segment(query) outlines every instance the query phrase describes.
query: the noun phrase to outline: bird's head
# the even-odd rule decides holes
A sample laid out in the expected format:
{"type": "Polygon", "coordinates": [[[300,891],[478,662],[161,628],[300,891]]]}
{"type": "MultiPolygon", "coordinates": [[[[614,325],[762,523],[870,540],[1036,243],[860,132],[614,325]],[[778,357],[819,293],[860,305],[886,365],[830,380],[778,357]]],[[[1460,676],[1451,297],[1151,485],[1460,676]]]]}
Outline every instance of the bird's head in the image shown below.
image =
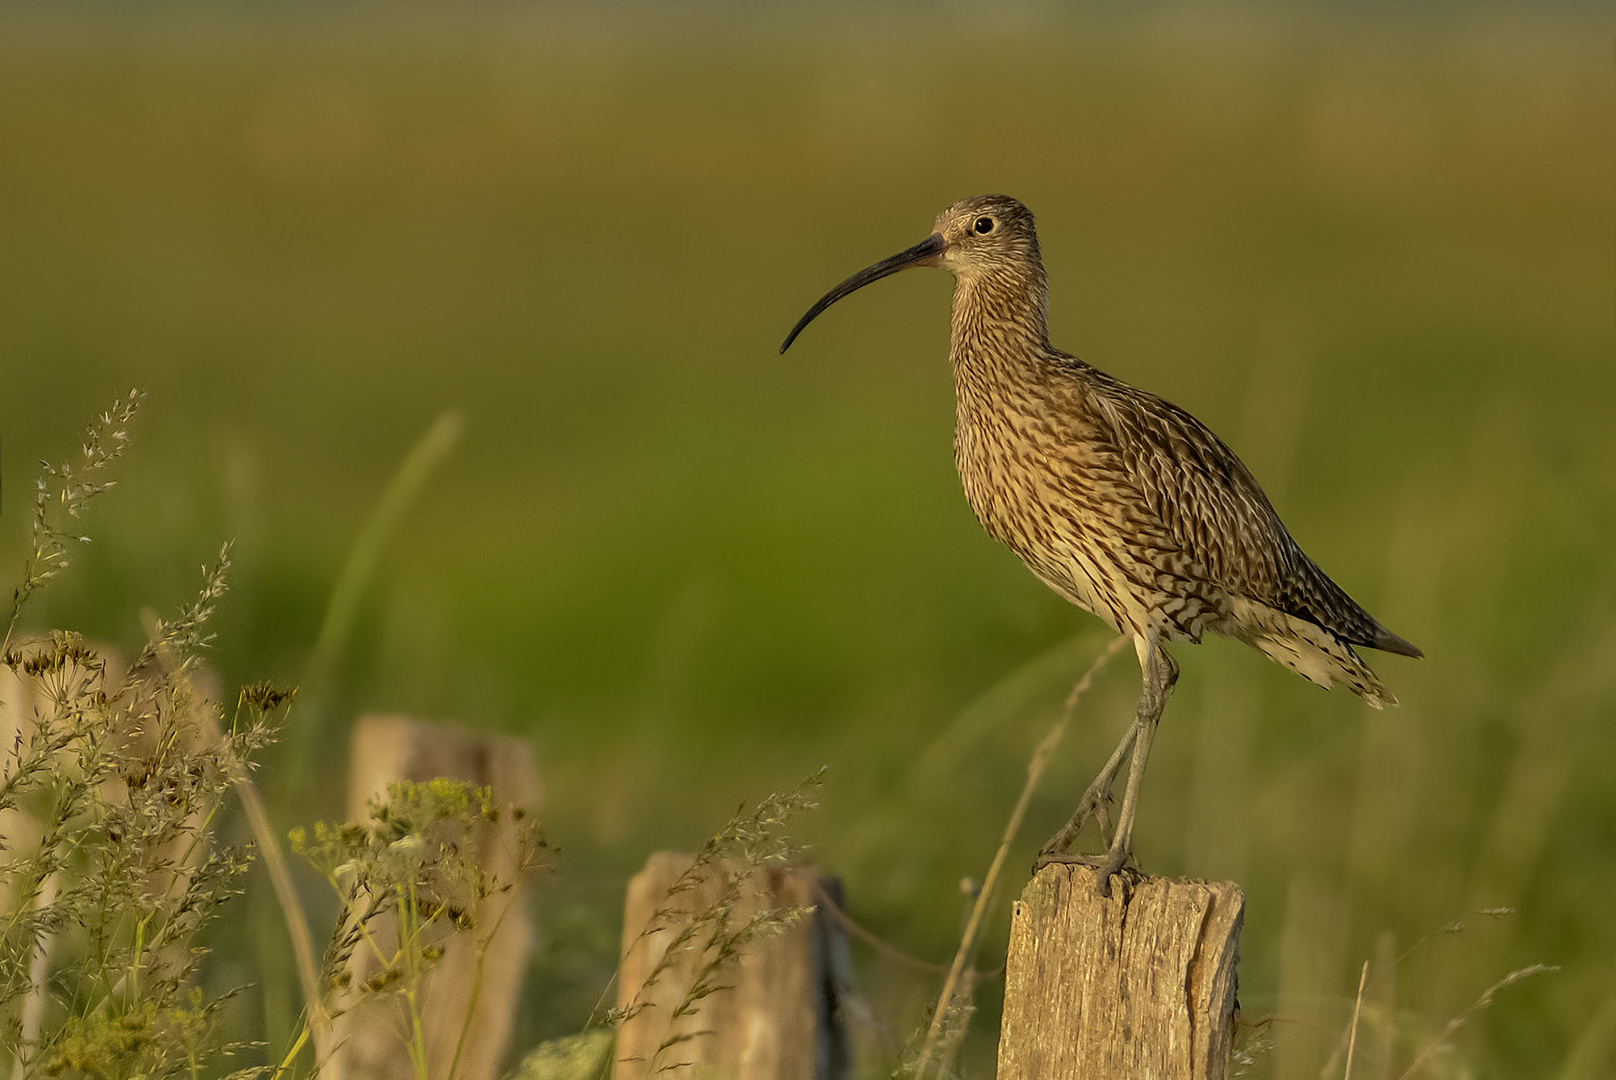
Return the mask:
{"type": "Polygon", "coordinates": [[[804,328],[831,304],[870,283],[897,272],[914,266],[942,266],[964,282],[989,274],[1033,274],[1041,281],[1041,260],[1031,212],[1017,200],[1003,195],[982,195],[962,200],[937,215],[933,234],[917,244],[863,270],[836,286],[809,309],[783,342],[780,350],[783,354],[804,328]]]}
{"type": "Polygon", "coordinates": [[[1017,200],[1003,195],[983,195],[962,200],[938,215],[933,234],[942,238],[943,246],[938,263],[960,278],[995,271],[1014,271],[1042,262],[1031,212],[1017,200]]]}

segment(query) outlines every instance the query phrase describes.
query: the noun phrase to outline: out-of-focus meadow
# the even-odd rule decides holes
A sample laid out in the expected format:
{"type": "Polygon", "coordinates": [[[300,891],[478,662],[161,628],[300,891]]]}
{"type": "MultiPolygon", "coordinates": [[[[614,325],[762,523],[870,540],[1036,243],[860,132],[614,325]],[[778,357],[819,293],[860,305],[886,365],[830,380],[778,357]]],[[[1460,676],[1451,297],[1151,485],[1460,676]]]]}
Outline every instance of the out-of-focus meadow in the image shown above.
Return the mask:
{"type": "MultiPolygon", "coordinates": [[[[224,682],[302,678],[338,571],[401,459],[444,410],[459,410],[464,436],[390,536],[344,652],[264,772],[281,826],[339,813],[345,725],[358,710],[399,710],[527,734],[538,748],[546,829],[565,854],[534,902],[540,928],[521,1042],[578,1029],[611,973],[622,884],[652,849],[695,847],[732,809],[829,763],[821,809],[801,825],[820,865],[845,876],[852,915],[907,953],[946,963],[966,912],[960,881],[985,872],[1037,741],[1106,635],[981,534],[953,475],[946,274],[906,273],[838,304],[782,359],[777,344],[808,304],[842,277],[927,235],[935,212],[966,194],[1003,190],[1036,211],[1050,274],[1055,343],[1194,412],[1242,454],[1313,558],[1428,659],[1371,658],[1403,706],[1378,714],[1224,640],[1176,651],[1185,671],[1155,747],[1135,846],[1151,872],[1238,880],[1248,896],[1240,988],[1255,1076],[1316,1076],[1350,1012],[1362,960],[1405,954],[1395,974],[1401,1063],[1506,973],[1540,962],[1562,968],[1509,986],[1463,1025],[1427,1075],[1557,1077],[1572,1059],[1608,1063],[1616,1037],[1616,264],[1616,87],[1608,15],[1579,9],[1113,6],[1085,14],[982,6],[410,8],[16,9],[0,18],[3,503],[0,566],[20,567],[36,459],[68,456],[89,416],[136,385],[150,392],[119,487],[84,523],[95,539],[32,617],[135,647],[142,607],[175,608],[224,537],[239,540],[214,660],[224,682]]],[[[981,961],[1002,957],[1009,897],[1125,724],[1138,681],[1130,659],[1105,673],[1037,796],[981,961]]],[[[922,1022],[937,985],[854,943],[861,988],[899,1044],[922,1022]]],[[[999,1008],[985,984],[963,1067],[988,1076],[999,1008]]],[[[255,981],[253,950],[226,941],[210,980],[255,981]]]]}

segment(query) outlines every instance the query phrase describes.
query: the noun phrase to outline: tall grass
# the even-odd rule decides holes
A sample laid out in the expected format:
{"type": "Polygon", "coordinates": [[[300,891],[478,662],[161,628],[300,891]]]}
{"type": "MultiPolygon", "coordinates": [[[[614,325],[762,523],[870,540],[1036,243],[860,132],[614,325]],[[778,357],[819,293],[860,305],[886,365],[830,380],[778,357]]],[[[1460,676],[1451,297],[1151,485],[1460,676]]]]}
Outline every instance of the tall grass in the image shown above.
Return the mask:
{"type": "Polygon", "coordinates": [[[234,713],[226,717],[195,685],[200,655],[212,639],[207,625],[226,590],[229,545],[205,571],[200,595],[171,619],[153,619],[148,642],[128,667],[109,661],[77,633],[59,630],[36,638],[18,635],[18,624],[32,595],[70,565],[69,545],[89,542],[78,533],[87,504],[114,486],[106,471],[121,455],[140,395],[131,394],[92,425],[79,465],[46,466],[38,485],[30,546],[0,654],[8,744],[0,772],[0,1044],[16,1078],[68,1075],[172,1077],[222,1073],[240,1047],[219,1016],[234,991],[209,995],[197,984],[202,932],[241,887],[251,853],[217,836],[225,798],[253,756],[266,745],[290,695],[265,685],[243,689],[234,713]]]}
{"type": "MultiPolygon", "coordinates": [[[[578,1029],[613,963],[618,887],[643,856],[721,820],[735,794],[713,776],[791,777],[831,760],[842,780],[807,837],[847,883],[858,920],[915,957],[950,957],[965,916],[956,882],[982,872],[1036,742],[1097,631],[980,535],[951,475],[944,279],[915,273],[845,310],[804,357],[783,365],[770,352],[805,303],[850,270],[923,235],[935,210],[972,191],[1008,190],[1040,214],[1058,344],[1189,409],[1231,439],[1310,554],[1429,660],[1381,665],[1403,708],[1373,717],[1227,642],[1181,652],[1184,674],[1156,746],[1135,840],[1147,870],[1240,880],[1248,896],[1241,1001],[1277,1044],[1251,1075],[1314,1075],[1349,1022],[1359,967],[1467,911],[1512,906],[1518,916],[1432,941],[1398,967],[1393,1008],[1416,1010],[1431,1037],[1508,971],[1543,962],[1563,971],[1514,984],[1452,1040],[1452,1060],[1527,1080],[1606,1067],[1616,861],[1607,838],[1616,524],[1608,512],[1616,393],[1610,55],[1602,14],[1580,8],[1005,10],[949,8],[475,11],[4,12],[0,56],[10,167],[0,173],[8,310],[0,558],[26,556],[29,457],[138,371],[165,418],[104,522],[120,542],[75,551],[75,571],[30,601],[37,618],[139,651],[136,605],[192,588],[178,571],[236,533],[234,588],[213,658],[228,685],[303,671],[345,556],[403,449],[450,406],[468,418],[461,446],[376,563],[331,688],[331,708],[398,707],[534,733],[544,762],[547,825],[570,852],[544,913],[580,944],[562,969],[535,972],[534,1038],[578,1029]],[[1071,641],[1046,691],[994,698],[908,788],[915,756],[1004,674],[1071,641]]],[[[1130,679],[1106,675],[1027,810],[1030,834],[1056,825],[1125,722],[1130,679]]],[[[938,988],[868,955],[866,989],[898,1032],[922,1026],[938,988]]],[[[983,985],[959,1067],[986,1070],[998,1006],[983,985]]],[[[983,956],[1003,947],[1003,920],[985,920],[983,956]]]]}
{"type": "Polygon", "coordinates": [[[17,632],[32,595],[69,567],[85,508],[114,485],[107,471],[121,456],[140,396],[137,392],[100,416],[85,439],[79,464],[45,465],[36,493],[31,539],[0,654],[0,718],[11,743],[0,765],[0,1041],[15,1080],[41,1076],[166,1077],[239,1077],[341,1076],[330,1019],[392,995],[405,1002],[407,1054],[417,1080],[429,1080],[421,989],[455,934],[472,938],[476,972],[461,1034],[443,1076],[454,1080],[475,1010],[484,958],[507,910],[494,900],[545,860],[543,833],[522,808],[496,805],[489,790],[450,780],[396,784],[372,804],[369,822],[293,830],[291,847],[321,871],[342,900],[331,942],[316,969],[306,917],[250,772],[294,695],[265,683],[244,687],[229,717],[209,697],[200,655],[213,641],[210,624],[227,589],[231,544],[204,570],[201,594],[170,620],[148,615],[148,643],[129,664],[105,657],[74,631],[17,632]],[[202,984],[206,929],[243,888],[254,850],[225,840],[226,795],[238,794],[286,919],[304,992],[303,1028],[276,1064],[242,1061],[259,1048],[237,1038],[222,1012],[241,987],[210,995],[202,984]],[[508,868],[495,872],[478,853],[479,830],[497,826],[511,847],[508,868]],[[296,1064],[306,1043],[315,1048],[312,1064],[296,1064]]]}

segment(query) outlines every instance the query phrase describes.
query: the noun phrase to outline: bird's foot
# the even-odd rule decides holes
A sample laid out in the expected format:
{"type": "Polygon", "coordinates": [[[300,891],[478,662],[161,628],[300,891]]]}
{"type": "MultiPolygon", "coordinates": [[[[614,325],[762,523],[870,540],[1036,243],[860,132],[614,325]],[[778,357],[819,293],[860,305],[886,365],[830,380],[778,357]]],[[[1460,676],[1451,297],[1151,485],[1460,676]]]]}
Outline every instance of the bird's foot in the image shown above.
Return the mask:
{"type": "Polygon", "coordinates": [[[1034,872],[1048,865],[1079,865],[1097,870],[1109,864],[1110,852],[1095,854],[1053,853],[1046,851],[1040,853],[1034,864],[1034,872]]]}
{"type": "Polygon", "coordinates": [[[1034,873],[1049,865],[1080,865],[1096,870],[1099,896],[1109,897],[1112,877],[1118,877],[1123,881],[1125,889],[1129,889],[1142,874],[1136,868],[1126,865],[1133,859],[1129,844],[1113,843],[1105,853],[1089,855],[1050,851],[1047,847],[1035,860],[1034,873]]]}
{"type": "MultiPolygon", "coordinates": [[[[1113,843],[1104,857],[1103,863],[1096,868],[1099,881],[1099,892],[1102,897],[1108,897],[1110,893],[1110,882],[1112,877],[1120,874],[1132,859],[1131,845],[1122,837],[1118,837],[1117,841],[1113,843]]],[[[1125,876],[1125,880],[1131,885],[1131,878],[1125,876]]]]}

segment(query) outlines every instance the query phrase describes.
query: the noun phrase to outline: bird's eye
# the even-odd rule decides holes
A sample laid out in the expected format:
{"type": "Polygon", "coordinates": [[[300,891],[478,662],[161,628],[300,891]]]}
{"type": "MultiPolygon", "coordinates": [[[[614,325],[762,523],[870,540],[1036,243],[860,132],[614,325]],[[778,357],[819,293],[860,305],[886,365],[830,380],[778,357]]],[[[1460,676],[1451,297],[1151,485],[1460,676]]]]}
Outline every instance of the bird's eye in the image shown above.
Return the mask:
{"type": "Polygon", "coordinates": [[[995,223],[993,219],[986,216],[977,218],[974,224],[974,229],[977,234],[986,234],[991,232],[995,228],[995,223]]]}

